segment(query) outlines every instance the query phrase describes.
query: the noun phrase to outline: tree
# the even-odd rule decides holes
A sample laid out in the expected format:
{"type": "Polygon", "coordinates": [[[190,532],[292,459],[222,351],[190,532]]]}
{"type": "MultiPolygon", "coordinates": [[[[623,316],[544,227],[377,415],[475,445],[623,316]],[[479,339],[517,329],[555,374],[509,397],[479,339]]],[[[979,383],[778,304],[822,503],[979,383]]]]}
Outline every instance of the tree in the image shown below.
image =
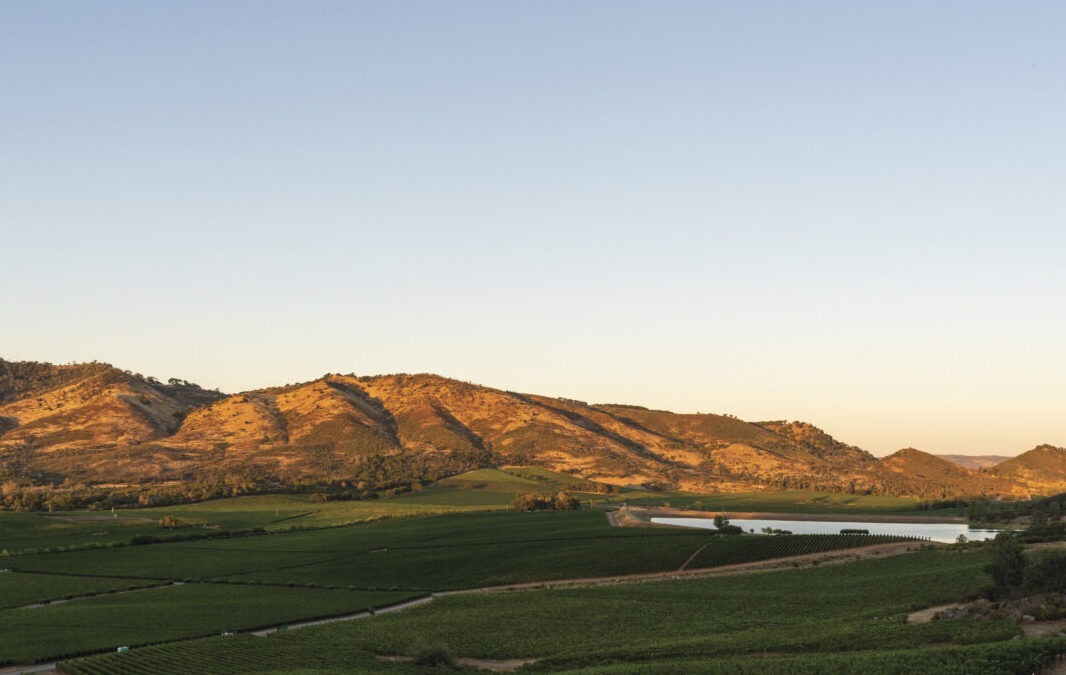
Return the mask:
{"type": "Polygon", "coordinates": [[[717,529],[721,529],[724,527],[729,525],[729,521],[727,517],[723,514],[717,514],[714,518],[714,524],[717,529]]]}
{"type": "Polygon", "coordinates": [[[2,491],[4,498],[13,498],[19,495],[21,488],[19,484],[13,480],[3,483],[2,491]]]}
{"type": "Polygon", "coordinates": [[[1030,529],[1041,529],[1047,526],[1048,522],[1047,513],[1041,505],[1033,507],[1030,525],[1030,529]]]}
{"type": "Polygon", "coordinates": [[[579,500],[575,497],[569,495],[564,491],[560,491],[554,499],[554,506],[555,510],[576,510],[579,508],[580,504],[579,500]]]}
{"type": "Polygon", "coordinates": [[[992,542],[991,549],[992,561],[985,570],[992,576],[995,591],[1000,595],[1017,595],[1024,578],[1026,562],[1021,544],[1015,536],[1008,532],[1000,532],[992,542]]]}

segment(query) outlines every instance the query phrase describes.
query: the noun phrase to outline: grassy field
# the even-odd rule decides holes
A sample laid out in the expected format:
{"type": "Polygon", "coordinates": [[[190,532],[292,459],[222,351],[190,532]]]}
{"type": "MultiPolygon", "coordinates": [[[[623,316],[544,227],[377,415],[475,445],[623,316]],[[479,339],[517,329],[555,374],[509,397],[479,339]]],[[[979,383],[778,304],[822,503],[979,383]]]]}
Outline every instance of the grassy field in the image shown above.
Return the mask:
{"type": "Polygon", "coordinates": [[[614,502],[624,501],[634,505],[651,506],[669,506],[674,508],[719,511],[755,512],[807,513],[896,514],[949,516],[966,514],[966,508],[949,508],[926,511],[918,509],[922,501],[914,498],[885,496],[840,494],[803,491],[730,493],[700,494],[696,493],[632,491],[598,498],[597,501],[614,502]]]}
{"type": "Polygon", "coordinates": [[[950,553],[927,551],[894,558],[753,575],[665,581],[605,587],[448,596],[400,613],[273,634],[261,639],[242,636],[206,639],[93,657],[63,665],[70,673],[171,672],[230,673],[305,670],[309,672],[419,672],[413,666],[375,661],[374,654],[404,655],[425,644],[443,647],[458,657],[539,659],[526,670],[587,673],[676,672],[750,673],[1027,673],[1066,648],[1066,640],[1012,640],[1022,633],[1017,625],[1008,621],[904,623],[906,611],[956,600],[976,591],[985,581],[982,569],[988,559],[981,553],[950,553]]]}
{"type": "MultiPolygon", "coordinates": [[[[105,544],[112,542],[128,542],[134,537],[142,535],[159,535],[165,531],[157,523],[140,520],[123,520],[111,518],[100,520],[62,521],[43,513],[15,512],[0,512],[0,556],[3,552],[14,553],[28,549],[70,547],[105,544]]],[[[78,516],[105,516],[101,513],[80,512],[78,516]]],[[[120,511],[119,516],[125,517],[130,514],[120,511]]]]}

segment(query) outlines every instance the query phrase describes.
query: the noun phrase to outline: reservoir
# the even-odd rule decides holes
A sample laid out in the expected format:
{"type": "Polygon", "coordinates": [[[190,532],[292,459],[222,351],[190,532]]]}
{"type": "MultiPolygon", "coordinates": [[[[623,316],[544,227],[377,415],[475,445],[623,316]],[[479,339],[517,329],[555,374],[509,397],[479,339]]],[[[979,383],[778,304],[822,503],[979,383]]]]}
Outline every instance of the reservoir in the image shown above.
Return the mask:
{"type": "MultiPolygon", "coordinates": [[[[967,523],[922,523],[800,520],[746,519],[729,519],[730,524],[741,527],[746,532],[760,533],[763,528],[770,527],[774,529],[788,530],[794,534],[837,534],[843,529],[865,529],[871,534],[881,534],[907,536],[923,538],[938,542],[950,543],[955,542],[961,533],[969,540],[983,540],[994,538],[1000,530],[972,528],[967,523]]],[[[709,518],[674,517],[652,517],[651,522],[659,524],[676,526],[715,529],[713,520],[709,518]]]]}

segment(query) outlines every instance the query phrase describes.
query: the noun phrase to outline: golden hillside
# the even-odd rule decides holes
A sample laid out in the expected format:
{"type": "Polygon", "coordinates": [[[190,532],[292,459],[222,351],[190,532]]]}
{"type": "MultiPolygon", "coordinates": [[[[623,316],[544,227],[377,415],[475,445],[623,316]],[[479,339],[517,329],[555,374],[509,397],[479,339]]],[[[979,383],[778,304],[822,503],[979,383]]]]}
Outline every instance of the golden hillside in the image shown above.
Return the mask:
{"type": "Polygon", "coordinates": [[[1013,494],[1036,489],[1046,492],[1066,490],[1066,458],[1061,453],[1042,458],[1061,468],[1043,483],[1033,477],[1047,470],[973,471],[912,449],[879,460],[807,423],[777,421],[752,424],[730,416],[674,413],[618,404],[591,405],[580,401],[505,391],[428,374],[363,376],[329,374],[315,381],[226,396],[177,379],[163,383],[102,364],[57,365],[0,361],[0,470],[51,480],[113,482],[237,477],[258,481],[350,481],[376,485],[415,480],[431,480],[479,467],[508,464],[535,465],[609,483],[704,490],[799,488],[944,497],[971,494],[1013,494]]]}

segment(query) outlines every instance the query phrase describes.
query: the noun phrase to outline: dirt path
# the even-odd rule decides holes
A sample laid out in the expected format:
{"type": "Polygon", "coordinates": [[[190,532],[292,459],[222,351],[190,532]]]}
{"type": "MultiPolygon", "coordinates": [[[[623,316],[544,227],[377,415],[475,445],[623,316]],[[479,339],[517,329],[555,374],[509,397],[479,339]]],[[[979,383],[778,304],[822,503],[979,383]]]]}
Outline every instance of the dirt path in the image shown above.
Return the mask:
{"type": "Polygon", "coordinates": [[[941,611],[955,608],[959,606],[959,603],[952,603],[943,605],[935,606],[909,613],[906,618],[906,624],[918,624],[931,622],[936,614],[941,611]]]}
{"type": "Polygon", "coordinates": [[[711,540],[701,546],[679,567],[679,571],[684,571],[689,564],[705,549],[711,544],[713,540],[711,540]]]}
{"type": "Polygon", "coordinates": [[[379,614],[391,613],[430,602],[438,594],[432,594],[404,602],[373,609],[373,612],[365,611],[345,615],[286,624],[284,628],[280,626],[251,632],[253,636],[263,637],[280,630],[292,630],[312,626],[344,621],[354,620],[366,618],[379,614]]]}
{"type": "MultiPolygon", "coordinates": [[[[460,658],[455,660],[456,665],[471,667],[483,670],[495,672],[513,672],[525,665],[534,663],[539,659],[506,659],[500,660],[465,658],[460,658]]],[[[379,655],[376,658],[383,661],[392,662],[412,662],[414,659],[408,656],[401,656],[379,655]]]]}
{"type": "Polygon", "coordinates": [[[1041,621],[1030,622],[1021,624],[1021,628],[1027,637],[1038,637],[1054,633],[1066,631],[1066,620],[1060,619],[1061,620],[1041,621]]]}
{"type": "MultiPolygon", "coordinates": [[[[82,600],[150,590],[156,590],[168,586],[177,586],[184,585],[185,582],[177,581],[164,583],[133,589],[129,589],[109,591],[102,591],[89,595],[84,595],[68,598],[64,598],[30,604],[18,607],[8,608],[10,610],[22,610],[40,608],[82,600]]],[[[6,671],[0,670],[0,675],[6,671]]]]}
{"type": "Polygon", "coordinates": [[[716,567],[637,574],[533,582],[440,592],[434,595],[441,596],[477,593],[488,593],[556,588],[575,588],[669,580],[758,573],[782,569],[801,568],[827,564],[837,564],[859,560],[904,554],[918,549],[920,542],[894,542],[894,543],[785,557],[716,567]]]}
{"type": "Polygon", "coordinates": [[[45,517],[56,520],[70,522],[85,522],[90,521],[94,522],[115,521],[134,521],[157,522],[150,518],[142,517],[102,515],[82,516],[58,515],[50,515],[45,517]]]}
{"type": "Polygon", "coordinates": [[[58,672],[56,669],[57,662],[33,665],[13,666],[0,668],[0,675],[16,675],[20,674],[58,672]]]}

